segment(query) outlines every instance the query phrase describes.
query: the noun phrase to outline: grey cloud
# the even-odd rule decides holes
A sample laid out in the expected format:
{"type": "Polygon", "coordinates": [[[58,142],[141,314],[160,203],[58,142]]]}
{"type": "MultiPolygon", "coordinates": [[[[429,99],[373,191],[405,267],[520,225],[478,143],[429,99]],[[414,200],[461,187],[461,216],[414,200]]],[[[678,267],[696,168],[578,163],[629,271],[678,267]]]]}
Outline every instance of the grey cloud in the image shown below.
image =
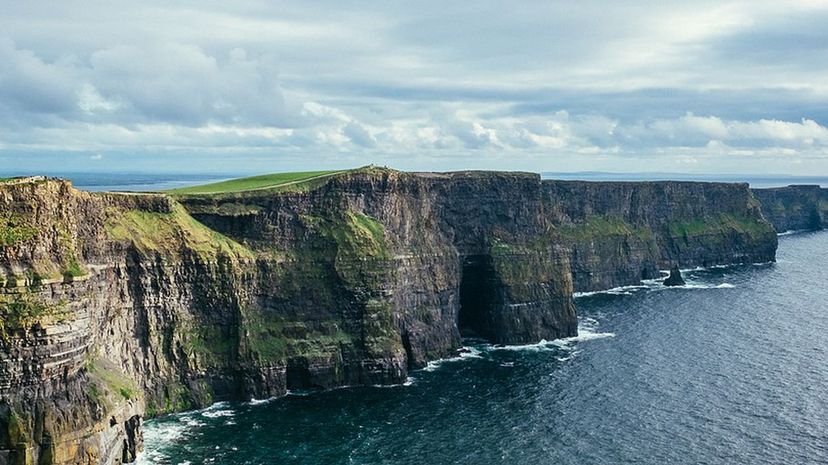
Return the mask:
{"type": "Polygon", "coordinates": [[[146,48],[131,46],[118,46],[94,52],[90,59],[96,87],[104,98],[125,103],[147,120],[173,122],[190,125],[198,125],[212,122],[230,124],[249,124],[282,127],[294,125],[277,80],[277,67],[270,57],[248,57],[244,49],[234,49],[225,57],[219,58],[208,55],[196,46],[174,44],[146,48]]]}
{"type": "Polygon", "coordinates": [[[72,63],[60,62],[50,63],[43,60],[31,51],[17,49],[11,40],[0,40],[0,103],[15,111],[49,114],[68,114],[75,110],[75,97],[78,87],[78,74],[72,63]]]}
{"type": "Polygon", "coordinates": [[[232,49],[225,57],[217,58],[192,45],[168,44],[147,46],[117,45],[92,52],[87,65],[65,58],[49,63],[30,51],[17,48],[9,41],[2,41],[0,46],[0,103],[18,114],[41,113],[59,116],[65,119],[126,124],[157,122],[195,126],[211,123],[281,127],[290,127],[302,124],[298,105],[287,102],[277,79],[278,70],[274,58],[267,56],[250,56],[242,49],[232,49]]]}
{"type": "Polygon", "coordinates": [[[364,147],[372,147],[376,146],[376,140],[365,128],[365,127],[356,122],[352,121],[347,124],[343,129],[344,135],[357,145],[364,147]]]}
{"type": "Polygon", "coordinates": [[[0,154],[71,151],[105,155],[102,162],[115,163],[117,153],[188,153],[224,151],[258,157],[315,156],[330,163],[357,152],[391,161],[438,160],[509,159],[511,163],[571,162],[573,169],[591,168],[587,154],[623,160],[622,168],[633,159],[688,157],[705,154],[793,152],[792,158],[819,160],[827,170],[825,128],[828,123],[828,85],[824,84],[827,11],[796,0],[795,7],[766,0],[751,2],[681,2],[530,1],[510,4],[488,0],[469,5],[430,0],[418,3],[325,1],[309,5],[299,2],[150,2],[135,3],[91,1],[83,10],[71,4],[20,3],[8,5],[0,22],[0,104],[0,154]]]}
{"type": "Polygon", "coordinates": [[[793,11],[787,15],[774,16],[752,28],[742,31],[737,31],[715,42],[711,48],[707,59],[717,62],[727,62],[731,64],[767,66],[777,68],[791,67],[807,71],[817,69],[826,70],[828,66],[825,59],[828,48],[828,10],[824,11],[793,11]]]}

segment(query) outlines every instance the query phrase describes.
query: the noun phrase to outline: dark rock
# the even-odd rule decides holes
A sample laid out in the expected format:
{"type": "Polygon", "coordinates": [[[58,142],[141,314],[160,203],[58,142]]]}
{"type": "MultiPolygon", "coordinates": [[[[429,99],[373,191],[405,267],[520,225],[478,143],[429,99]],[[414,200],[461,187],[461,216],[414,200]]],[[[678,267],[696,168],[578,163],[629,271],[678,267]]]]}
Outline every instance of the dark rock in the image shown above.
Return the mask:
{"type": "Polygon", "coordinates": [[[670,271],[670,275],[662,282],[666,286],[682,286],[686,284],[677,265],[674,265],[670,271]]]}
{"type": "Polygon", "coordinates": [[[828,228],[828,189],[815,185],[792,185],[788,187],[756,189],[752,190],[755,196],[761,204],[762,212],[765,218],[772,223],[777,232],[818,230],[828,228]]]}
{"type": "Polygon", "coordinates": [[[710,265],[774,260],[777,239],[745,184],[687,183],[592,183],[541,180],[536,174],[487,172],[405,173],[380,169],[364,169],[335,176],[310,188],[291,191],[267,190],[211,196],[189,196],[176,201],[164,195],[92,194],[75,190],[65,181],[42,179],[0,184],[0,392],[0,457],[30,454],[32,463],[115,463],[134,459],[141,446],[142,418],[230,399],[243,400],[283,395],[289,389],[400,383],[411,369],[454,353],[461,345],[461,328],[497,344],[529,343],[577,335],[577,320],[572,291],[600,290],[655,277],[664,264],[710,265]]]}

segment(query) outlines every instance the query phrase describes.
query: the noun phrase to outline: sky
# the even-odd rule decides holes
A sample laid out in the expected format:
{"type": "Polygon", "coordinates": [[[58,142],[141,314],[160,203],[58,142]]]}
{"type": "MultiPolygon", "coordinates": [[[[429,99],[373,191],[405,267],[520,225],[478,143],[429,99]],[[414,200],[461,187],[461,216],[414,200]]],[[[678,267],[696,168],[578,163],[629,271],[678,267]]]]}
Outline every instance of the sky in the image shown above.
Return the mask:
{"type": "Polygon", "coordinates": [[[372,164],[415,170],[497,169],[566,172],[585,171],[828,175],[828,0],[750,1],[472,1],[175,1],[0,1],[0,172],[115,171],[216,173],[262,172],[351,167],[372,164]]]}

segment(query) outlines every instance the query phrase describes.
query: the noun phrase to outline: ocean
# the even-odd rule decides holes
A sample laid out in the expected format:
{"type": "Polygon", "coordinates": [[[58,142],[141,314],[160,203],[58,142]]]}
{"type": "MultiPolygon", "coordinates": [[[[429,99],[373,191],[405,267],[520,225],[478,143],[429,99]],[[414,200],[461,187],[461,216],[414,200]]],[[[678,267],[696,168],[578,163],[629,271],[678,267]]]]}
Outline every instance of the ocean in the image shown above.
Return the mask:
{"type": "Polygon", "coordinates": [[[790,234],[780,237],[778,262],[686,271],[687,286],[669,289],[655,283],[578,296],[579,337],[518,347],[495,347],[478,340],[466,340],[469,352],[413,372],[408,382],[400,386],[343,388],[324,392],[296,392],[282,398],[241,403],[220,403],[203,410],[172,415],[146,422],[142,464],[292,464],[315,465],[354,464],[512,464],[828,464],[828,309],[825,302],[824,264],[828,263],[828,232],[790,234]]]}

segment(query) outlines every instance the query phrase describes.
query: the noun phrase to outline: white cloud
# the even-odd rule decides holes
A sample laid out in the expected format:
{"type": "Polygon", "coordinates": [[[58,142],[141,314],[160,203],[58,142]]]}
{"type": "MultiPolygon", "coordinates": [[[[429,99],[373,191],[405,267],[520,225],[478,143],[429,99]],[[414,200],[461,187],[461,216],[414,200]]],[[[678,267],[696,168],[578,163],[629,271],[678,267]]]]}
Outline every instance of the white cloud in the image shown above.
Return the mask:
{"type": "Polygon", "coordinates": [[[153,1],[124,5],[95,1],[82,10],[67,5],[17,4],[9,6],[0,20],[0,152],[73,150],[106,155],[107,162],[117,158],[108,153],[176,153],[183,150],[249,154],[304,154],[333,161],[364,152],[391,164],[418,158],[454,167],[452,160],[509,159],[506,169],[519,161],[563,169],[591,169],[594,160],[614,160],[628,170],[648,169],[654,159],[713,162],[728,157],[767,157],[776,152],[787,160],[824,159],[828,138],[828,86],[825,82],[828,13],[823,2],[799,0],[793,5],[763,0],[752,2],[668,2],[531,1],[506,8],[502,2],[483,0],[474,8],[434,1],[366,6],[357,2],[328,2],[310,7],[300,2],[286,2],[276,8],[265,2],[203,3],[196,8],[153,1]]]}

